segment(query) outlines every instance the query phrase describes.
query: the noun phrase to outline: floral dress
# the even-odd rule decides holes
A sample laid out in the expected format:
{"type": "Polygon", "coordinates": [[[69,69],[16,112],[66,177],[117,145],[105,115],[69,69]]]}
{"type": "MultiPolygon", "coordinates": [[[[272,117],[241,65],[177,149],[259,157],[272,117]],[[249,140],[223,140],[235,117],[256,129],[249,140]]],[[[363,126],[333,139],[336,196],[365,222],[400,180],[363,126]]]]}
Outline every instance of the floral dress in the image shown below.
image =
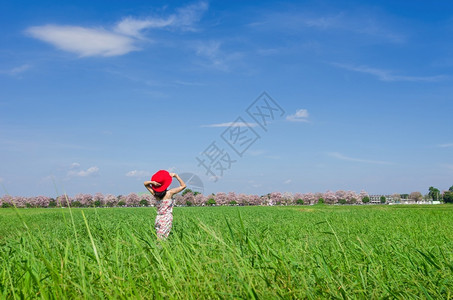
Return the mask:
{"type": "Polygon", "coordinates": [[[163,239],[167,238],[169,234],[172,227],[172,223],[173,217],[172,212],[174,205],[173,199],[164,199],[157,202],[157,214],[155,222],[155,226],[156,232],[158,238],[163,239]]]}

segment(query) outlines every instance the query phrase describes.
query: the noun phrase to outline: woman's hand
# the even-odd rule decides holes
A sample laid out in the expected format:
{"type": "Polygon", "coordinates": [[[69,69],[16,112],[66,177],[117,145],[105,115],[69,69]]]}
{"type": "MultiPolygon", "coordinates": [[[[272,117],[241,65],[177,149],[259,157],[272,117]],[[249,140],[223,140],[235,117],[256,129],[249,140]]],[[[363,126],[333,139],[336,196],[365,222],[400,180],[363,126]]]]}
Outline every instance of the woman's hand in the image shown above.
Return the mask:
{"type": "Polygon", "coordinates": [[[161,186],[161,184],[155,181],[151,181],[151,183],[152,185],[157,187],[161,186]]]}
{"type": "Polygon", "coordinates": [[[178,175],[175,173],[170,173],[168,174],[172,177],[176,177],[178,175]]]}

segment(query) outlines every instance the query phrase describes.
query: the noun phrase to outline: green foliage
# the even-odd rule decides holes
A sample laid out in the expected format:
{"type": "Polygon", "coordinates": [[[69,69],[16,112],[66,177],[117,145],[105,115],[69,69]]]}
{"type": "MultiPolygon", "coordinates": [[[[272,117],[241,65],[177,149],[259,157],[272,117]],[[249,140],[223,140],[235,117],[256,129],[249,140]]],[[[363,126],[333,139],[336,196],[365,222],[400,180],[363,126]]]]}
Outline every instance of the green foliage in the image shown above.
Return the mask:
{"type": "Polygon", "coordinates": [[[324,204],[325,202],[324,198],[319,198],[318,200],[318,204],[324,204]]]}
{"type": "Polygon", "coordinates": [[[96,207],[100,207],[101,205],[101,201],[100,200],[96,200],[95,202],[94,200],[94,206],[96,207]]]}
{"type": "Polygon", "coordinates": [[[400,194],[401,199],[409,199],[409,194],[400,194]]]}
{"type": "Polygon", "coordinates": [[[453,192],[453,184],[449,189],[450,192],[453,192]]]}
{"type": "Polygon", "coordinates": [[[117,206],[122,207],[120,206],[124,206],[127,204],[122,200],[118,202],[117,206]]]}
{"type": "Polygon", "coordinates": [[[4,202],[4,204],[3,202],[1,207],[4,208],[8,208],[13,207],[13,205],[9,203],[4,202]]]}
{"type": "Polygon", "coordinates": [[[212,198],[210,198],[206,203],[207,205],[211,205],[211,206],[216,204],[216,201],[212,198]]]}
{"type": "Polygon", "coordinates": [[[429,198],[430,196],[433,201],[435,201],[440,200],[441,196],[440,195],[440,190],[431,186],[430,188],[429,186],[429,194],[428,192],[429,198]]]}
{"type": "Polygon", "coordinates": [[[71,201],[71,206],[74,207],[81,207],[82,206],[80,201],[73,201],[72,203],[71,201]]]}
{"type": "Polygon", "coordinates": [[[301,199],[297,199],[296,202],[296,204],[301,205],[305,204],[303,203],[305,202],[301,199]]]}
{"type": "Polygon", "coordinates": [[[190,189],[186,188],[187,189],[184,189],[181,195],[183,196],[188,193],[191,192],[192,193],[194,192],[190,189]]]}
{"type": "Polygon", "coordinates": [[[166,241],[157,241],[153,230],[156,208],[113,208],[109,209],[87,208],[0,210],[0,299],[7,299],[206,299],[452,299],[451,249],[453,218],[452,205],[356,206],[323,206],[295,207],[175,207],[172,233],[166,241]]]}
{"type": "Polygon", "coordinates": [[[192,206],[192,202],[190,201],[186,201],[186,206],[192,206]]]}
{"type": "Polygon", "coordinates": [[[230,205],[237,205],[237,202],[233,200],[234,201],[230,201],[229,204],[230,205]]]}
{"type": "Polygon", "coordinates": [[[143,199],[139,202],[141,206],[148,206],[149,204],[147,200],[145,199],[143,199]]]}
{"type": "Polygon", "coordinates": [[[365,196],[362,200],[363,203],[369,203],[370,201],[370,200],[369,196],[365,196]]]}
{"type": "Polygon", "coordinates": [[[385,196],[381,196],[380,199],[380,203],[382,204],[386,202],[386,197],[385,196]]]}
{"type": "Polygon", "coordinates": [[[195,196],[199,194],[200,194],[200,192],[194,191],[193,194],[195,196]]]}
{"type": "Polygon", "coordinates": [[[48,206],[49,208],[53,208],[57,206],[57,203],[55,199],[51,198],[48,206]]]}
{"type": "Polygon", "coordinates": [[[339,199],[339,201],[338,202],[343,205],[347,203],[346,199],[339,199]]]}
{"type": "Polygon", "coordinates": [[[443,201],[446,203],[453,203],[453,191],[448,191],[444,193],[443,197],[443,201]]]}

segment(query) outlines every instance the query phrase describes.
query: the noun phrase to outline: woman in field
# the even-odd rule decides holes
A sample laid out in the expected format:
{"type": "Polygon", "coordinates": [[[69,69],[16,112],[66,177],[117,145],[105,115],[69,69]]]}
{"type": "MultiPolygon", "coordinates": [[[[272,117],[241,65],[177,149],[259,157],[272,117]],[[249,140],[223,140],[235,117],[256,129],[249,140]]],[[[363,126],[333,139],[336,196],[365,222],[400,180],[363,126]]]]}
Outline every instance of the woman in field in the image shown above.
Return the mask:
{"type": "Polygon", "coordinates": [[[157,236],[159,239],[163,239],[167,238],[171,230],[173,217],[172,212],[174,204],[172,196],[180,192],[186,188],[184,181],[175,173],[170,173],[164,170],[160,170],[152,176],[151,181],[145,181],[144,184],[148,191],[157,199],[157,214],[155,222],[155,227],[157,236]],[[167,190],[172,181],[172,177],[175,177],[179,182],[181,186],[168,190],[167,190]]]}

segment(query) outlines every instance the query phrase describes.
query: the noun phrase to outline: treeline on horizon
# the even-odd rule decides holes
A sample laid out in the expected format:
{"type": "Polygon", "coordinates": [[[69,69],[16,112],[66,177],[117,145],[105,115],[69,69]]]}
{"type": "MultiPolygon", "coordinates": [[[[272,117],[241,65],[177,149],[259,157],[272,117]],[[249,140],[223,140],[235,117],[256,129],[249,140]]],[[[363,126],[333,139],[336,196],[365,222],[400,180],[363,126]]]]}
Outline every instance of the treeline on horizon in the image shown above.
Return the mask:
{"type": "MultiPolygon", "coordinates": [[[[320,203],[331,204],[366,204],[370,202],[370,197],[367,192],[363,190],[359,193],[352,191],[339,190],[335,192],[329,191],[322,193],[289,193],[273,192],[262,196],[231,192],[227,193],[220,192],[216,194],[206,195],[189,189],[185,189],[182,194],[177,194],[173,198],[177,206],[235,205],[311,205],[320,203]]],[[[18,208],[49,207],[138,207],[155,206],[157,201],[151,194],[145,193],[143,194],[131,193],[127,195],[117,195],[97,193],[95,195],[87,194],[78,194],[72,197],[65,195],[61,195],[55,198],[44,196],[26,197],[5,195],[0,198],[0,208],[16,207],[18,208]]],[[[429,193],[423,196],[420,192],[413,192],[409,194],[394,194],[389,197],[385,196],[380,196],[380,202],[384,204],[388,202],[390,197],[391,202],[398,202],[402,199],[410,199],[416,202],[424,200],[435,200],[442,201],[446,203],[453,203],[453,185],[449,190],[441,193],[437,188],[429,187],[429,193]]]]}

